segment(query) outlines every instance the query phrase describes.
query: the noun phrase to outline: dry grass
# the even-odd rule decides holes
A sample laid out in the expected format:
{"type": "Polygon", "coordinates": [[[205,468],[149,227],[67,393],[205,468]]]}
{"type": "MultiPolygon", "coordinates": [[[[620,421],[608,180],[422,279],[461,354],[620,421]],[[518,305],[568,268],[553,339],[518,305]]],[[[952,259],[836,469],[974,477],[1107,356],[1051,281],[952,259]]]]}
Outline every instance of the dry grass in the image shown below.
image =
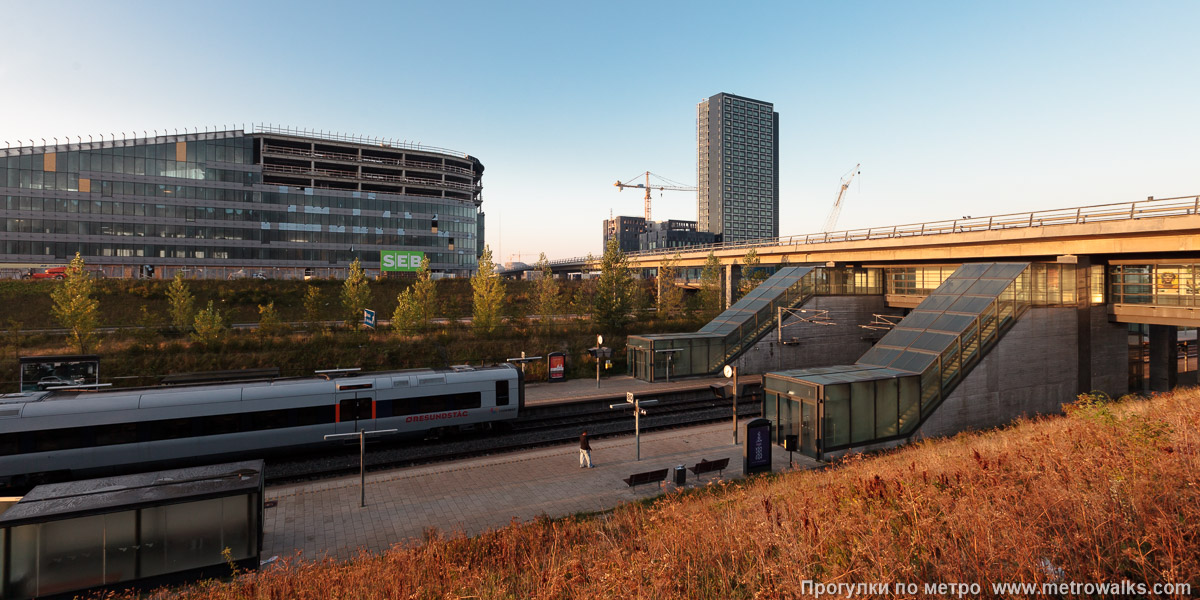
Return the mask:
{"type": "Polygon", "coordinates": [[[1006,429],[922,443],[879,456],[851,458],[829,469],[714,486],[645,503],[624,505],[606,514],[512,525],[471,539],[430,533],[425,542],[343,562],[311,562],[298,557],[227,582],[210,582],[170,593],[183,598],[779,598],[802,596],[801,582],[980,582],[1020,582],[1077,581],[1189,582],[1200,590],[1200,391],[1190,390],[1112,405],[1079,402],[1063,417],[1025,421],[1006,429]]]}

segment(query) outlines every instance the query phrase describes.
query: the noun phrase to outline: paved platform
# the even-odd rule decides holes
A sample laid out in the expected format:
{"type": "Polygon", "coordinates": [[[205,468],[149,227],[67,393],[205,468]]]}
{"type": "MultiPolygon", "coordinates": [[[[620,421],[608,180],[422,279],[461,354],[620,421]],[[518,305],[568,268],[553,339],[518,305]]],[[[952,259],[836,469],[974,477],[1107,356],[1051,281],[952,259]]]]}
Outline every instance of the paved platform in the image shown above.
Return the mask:
{"type": "MultiPolygon", "coordinates": [[[[652,433],[641,436],[641,462],[636,462],[634,436],[592,440],[594,469],[579,469],[577,444],[367,474],[366,508],[361,508],[358,476],[320,482],[269,487],[265,499],[278,503],[264,512],[264,558],[292,555],[299,550],[307,558],[350,558],[362,550],[378,553],[398,543],[420,539],[431,526],[449,534],[461,532],[470,536],[507,525],[514,519],[523,522],[542,516],[558,517],[613,508],[622,503],[654,496],[675,488],[674,484],[648,484],[630,489],[622,480],[630,474],[729,457],[731,466],[723,472],[725,480],[741,477],[742,447],[732,444],[732,424],[727,423],[652,433]]],[[[788,470],[788,453],[773,445],[772,455],[775,471],[788,470]]],[[[697,478],[688,470],[688,487],[719,479],[715,472],[697,478]]],[[[821,463],[796,454],[796,468],[813,468],[821,463]]],[[[739,440],[744,442],[745,419],[740,424],[739,440]]]]}
{"type": "MultiPolygon", "coordinates": [[[[726,383],[729,379],[721,376],[678,380],[651,383],[628,376],[603,377],[598,388],[594,379],[576,379],[558,383],[532,382],[526,384],[526,405],[534,405],[573,400],[583,400],[603,398],[625,397],[626,393],[632,391],[640,397],[668,391],[675,391],[687,389],[707,389],[712,383],[726,383]]],[[[761,375],[739,376],[739,384],[761,384],[761,375]]]]}

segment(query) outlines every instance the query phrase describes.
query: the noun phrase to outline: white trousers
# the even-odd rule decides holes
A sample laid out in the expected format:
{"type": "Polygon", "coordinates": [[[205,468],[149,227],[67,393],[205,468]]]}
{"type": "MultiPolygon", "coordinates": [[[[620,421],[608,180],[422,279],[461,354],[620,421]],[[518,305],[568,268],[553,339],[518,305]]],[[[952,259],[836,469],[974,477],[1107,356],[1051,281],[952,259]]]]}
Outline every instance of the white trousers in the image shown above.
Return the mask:
{"type": "Polygon", "coordinates": [[[590,468],[591,467],[590,450],[580,449],[580,457],[579,459],[581,468],[582,467],[586,466],[590,468]]]}

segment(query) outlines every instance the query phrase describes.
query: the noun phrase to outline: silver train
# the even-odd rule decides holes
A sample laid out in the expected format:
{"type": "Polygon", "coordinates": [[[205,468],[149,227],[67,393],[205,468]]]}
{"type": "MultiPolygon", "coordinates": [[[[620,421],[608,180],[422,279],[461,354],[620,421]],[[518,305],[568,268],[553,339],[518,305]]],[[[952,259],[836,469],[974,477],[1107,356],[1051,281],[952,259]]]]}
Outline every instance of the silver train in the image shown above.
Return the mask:
{"type": "Polygon", "coordinates": [[[459,367],[441,370],[420,369],[361,374],[330,379],[320,377],[100,391],[50,391],[0,395],[0,486],[19,487],[43,480],[56,480],[142,468],[177,466],[184,462],[212,462],[229,457],[261,454],[323,444],[323,435],[381,429],[397,429],[400,435],[421,436],[433,431],[485,428],[518,418],[524,407],[524,380],[521,372],[510,364],[492,367],[459,367]]]}

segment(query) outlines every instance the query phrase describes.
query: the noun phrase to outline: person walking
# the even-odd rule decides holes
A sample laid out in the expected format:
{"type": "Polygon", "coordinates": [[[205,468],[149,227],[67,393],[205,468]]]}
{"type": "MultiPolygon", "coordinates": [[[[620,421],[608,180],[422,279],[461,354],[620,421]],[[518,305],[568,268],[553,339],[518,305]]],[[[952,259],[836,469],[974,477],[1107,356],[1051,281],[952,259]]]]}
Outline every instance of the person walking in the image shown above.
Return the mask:
{"type": "Polygon", "coordinates": [[[580,468],[593,468],[594,466],[591,461],[590,454],[591,450],[586,430],[582,432],[580,439],[580,468]]]}

